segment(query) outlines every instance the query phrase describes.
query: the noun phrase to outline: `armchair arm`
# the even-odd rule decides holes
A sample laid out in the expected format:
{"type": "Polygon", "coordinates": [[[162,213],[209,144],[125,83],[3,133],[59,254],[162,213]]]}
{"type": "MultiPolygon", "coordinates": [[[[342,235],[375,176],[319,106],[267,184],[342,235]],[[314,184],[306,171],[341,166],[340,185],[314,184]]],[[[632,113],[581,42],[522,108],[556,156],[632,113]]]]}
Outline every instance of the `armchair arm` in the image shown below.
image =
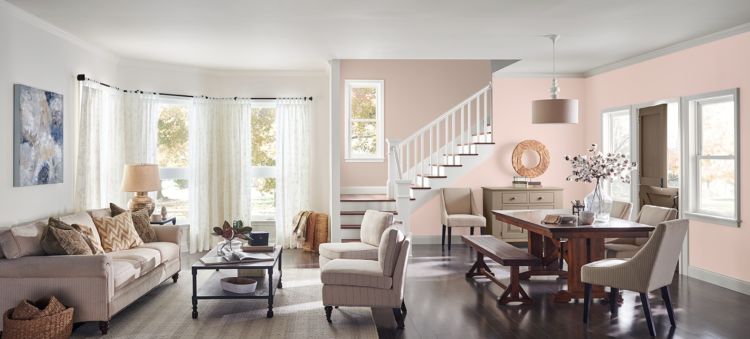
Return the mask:
{"type": "Polygon", "coordinates": [[[158,241],[163,242],[170,242],[175,244],[180,245],[180,241],[182,234],[181,227],[177,226],[152,226],[156,234],[158,241]]]}
{"type": "Polygon", "coordinates": [[[441,221],[442,225],[446,225],[449,223],[447,222],[448,218],[447,209],[445,203],[444,193],[441,189],[440,198],[439,196],[440,201],[441,211],[441,221]]]}
{"type": "Polygon", "coordinates": [[[0,260],[0,278],[51,278],[74,277],[102,277],[107,278],[112,276],[111,271],[111,258],[105,255],[63,255],[59,256],[30,256],[13,259],[6,259],[0,260]]]}

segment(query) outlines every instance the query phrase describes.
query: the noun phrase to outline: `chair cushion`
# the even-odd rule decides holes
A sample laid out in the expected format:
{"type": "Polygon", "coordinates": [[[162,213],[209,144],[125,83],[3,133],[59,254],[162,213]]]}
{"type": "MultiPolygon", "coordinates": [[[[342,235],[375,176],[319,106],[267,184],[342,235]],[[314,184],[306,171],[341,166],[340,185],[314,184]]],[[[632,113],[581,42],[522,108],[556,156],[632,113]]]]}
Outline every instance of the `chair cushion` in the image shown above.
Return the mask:
{"type": "Polygon", "coordinates": [[[44,251],[41,245],[41,239],[47,224],[47,219],[41,219],[39,220],[11,227],[7,232],[0,232],[0,247],[5,258],[12,259],[28,256],[37,256],[44,255],[44,251]]]}
{"type": "Polygon", "coordinates": [[[361,223],[360,234],[360,238],[361,242],[374,246],[378,246],[380,241],[381,236],[384,230],[389,227],[393,220],[393,214],[374,210],[367,210],[365,213],[361,223]]]}
{"type": "Polygon", "coordinates": [[[330,259],[355,259],[372,260],[374,261],[378,259],[378,247],[360,242],[351,242],[347,243],[326,243],[320,244],[319,251],[320,256],[330,259]]]}
{"type": "Polygon", "coordinates": [[[112,269],[114,280],[115,289],[118,289],[124,285],[140,277],[140,264],[138,261],[125,259],[112,259],[112,269]]]}
{"type": "Polygon", "coordinates": [[[378,262],[380,265],[381,270],[385,276],[392,277],[397,261],[401,245],[404,239],[404,235],[401,231],[394,227],[390,227],[382,234],[378,250],[378,262]]]}
{"type": "Polygon", "coordinates": [[[486,227],[486,220],[484,217],[470,214],[449,214],[447,217],[447,227],[486,227]]]}
{"type": "Polygon", "coordinates": [[[106,255],[110,257],[114,260],[117,259],[123,259],[137,263],[137,265],[139,276],[147,273],[157,266],[162,262],[160,251],[156,249],[143,247],[139,247],[130,249],[106,253],[106,255]]]}
{"type": "Polygon", "coordinates": [[[605,243],[606,257],[609,258],[631,258],[640,250],[641,246],[632,244],[610,243],[605,243]]]}
{"type": "Polygon", "coordinates": [[[392,285],[392,277],[384,276],[378,262],[369,260],[338,259],[328,262],[321,270],[321,279],[324,285],[338,285],[368,287],[383,289],[390,289],[392,285]]]}
{"type": "Polygon", "coordinates": [[[154,249],[159,251],[162,263],[173,260],[178,259],[180,254],[179,252],[180,250],[178,245],[174,243],[166,242],[149,242],[151,243],[146,243],[138,248],[147,248],[154,249]]]}
{"type": "Polygon", "coordinates": [[[619,286],[618,282],[622,280],[623,276],[627,276],[628,273],[618,267],[627,262],[627,259],[604,259],[584,265],[581,269],[581,282],[603,286],[611,286],[615,285],[619,286]]]}

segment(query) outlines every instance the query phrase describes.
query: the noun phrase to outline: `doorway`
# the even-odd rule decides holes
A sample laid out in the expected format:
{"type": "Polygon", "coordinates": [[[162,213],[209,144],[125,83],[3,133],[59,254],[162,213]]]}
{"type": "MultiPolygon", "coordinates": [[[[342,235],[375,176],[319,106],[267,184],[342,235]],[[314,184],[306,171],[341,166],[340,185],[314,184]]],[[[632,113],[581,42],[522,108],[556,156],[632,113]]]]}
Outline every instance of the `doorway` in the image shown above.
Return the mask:
{"type": "Polygon", "coordinates": [[[679,209],[680,165],[680,146],[679,105],[677,100],[636,107],[636,136],[638,171],[635,189],[634,205],[638,210],[644,205],[653,205],[671,208],[679,209]]]}

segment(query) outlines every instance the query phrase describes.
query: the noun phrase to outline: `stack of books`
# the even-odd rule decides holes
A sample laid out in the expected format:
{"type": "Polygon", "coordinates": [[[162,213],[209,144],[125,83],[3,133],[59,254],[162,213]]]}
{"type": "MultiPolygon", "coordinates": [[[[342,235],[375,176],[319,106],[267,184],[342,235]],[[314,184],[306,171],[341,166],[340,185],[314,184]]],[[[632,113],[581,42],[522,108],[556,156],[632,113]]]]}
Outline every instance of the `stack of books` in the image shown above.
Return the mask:
{"type": "Polygon", "coordinates": [[[254,246],[246,245],[242,247],[242,251],[245,252],[249,253],[266,252],[273,252],[275,249],[275,244],[273,243],[269,243],[268,245],[262,246],[254,246]]]}

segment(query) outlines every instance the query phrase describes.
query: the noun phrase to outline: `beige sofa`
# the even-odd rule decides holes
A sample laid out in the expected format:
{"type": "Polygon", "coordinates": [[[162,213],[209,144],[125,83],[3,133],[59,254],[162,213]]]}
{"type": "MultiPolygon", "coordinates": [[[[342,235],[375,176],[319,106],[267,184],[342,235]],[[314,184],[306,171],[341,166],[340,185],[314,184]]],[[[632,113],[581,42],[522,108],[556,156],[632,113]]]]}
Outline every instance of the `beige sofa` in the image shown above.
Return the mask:
{"type": "MultiPolygon", "coordinates": [[[[64,256],[45,256],[40,244],[41,236],[47,223],[47,218],[1,230],[0,231],[0,303],[0,313],[12,308],[24,299],[34,300],[54,295],[66,305],[75,308],[74,322],[99,321],[101,333],[106,334],[110,320],[114,315],[170,277],[176,282],[180,268],[180,228],[175,226],[155,226],[158,242],[146,243],[137,248],[98,255],[64,256]]],[[[109,209],[101,209],[59,217],[62,221],[94,227],[92,216],[110,215],[109,209]]]]}

